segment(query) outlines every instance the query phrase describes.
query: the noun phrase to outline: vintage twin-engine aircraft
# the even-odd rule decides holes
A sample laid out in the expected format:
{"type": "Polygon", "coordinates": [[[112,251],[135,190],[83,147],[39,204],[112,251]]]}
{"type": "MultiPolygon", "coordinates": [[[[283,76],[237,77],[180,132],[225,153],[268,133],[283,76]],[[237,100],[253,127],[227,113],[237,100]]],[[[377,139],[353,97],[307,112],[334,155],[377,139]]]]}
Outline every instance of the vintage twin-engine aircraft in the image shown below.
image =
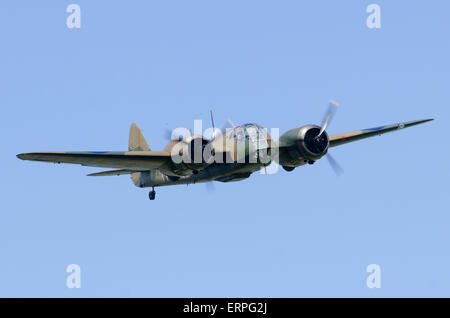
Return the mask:
{"type": "MultiPolygon", "coordinates": [[[[321,125],[308,125],[285,132],[276,143],[264,128],[255,124],[246,124],[220,131],[214,130],[211,138],[193,134],[172,139],[162,151],[152,151],[138,126],[133,123],[130,129],[128,152],[45,152],[25,153],[17,155],[19,159],[46,162],[80,164],[84,166],[103,167],[119,169],[89,174],[89,176],[106,176],[130,174],[134,184],[139,187],[152,187],[148,197],[154,201],[156,194],[154,187],[215,181],[226,182],[239,181],[248,178],[252,173],[265,167],[273,160],[287,171],[291,171],[301,165],[312,164],[326,154],[334,170],[338,173],[342,170],[334,159],[327,153],[329,148],[423,123],[434,119],[418,120],[343,133],[329,136],[325,131],[339,104],[330,100],[330,105],[321,125]]],[[[214,122],[211,114],[213,126],[214,122]]]]}

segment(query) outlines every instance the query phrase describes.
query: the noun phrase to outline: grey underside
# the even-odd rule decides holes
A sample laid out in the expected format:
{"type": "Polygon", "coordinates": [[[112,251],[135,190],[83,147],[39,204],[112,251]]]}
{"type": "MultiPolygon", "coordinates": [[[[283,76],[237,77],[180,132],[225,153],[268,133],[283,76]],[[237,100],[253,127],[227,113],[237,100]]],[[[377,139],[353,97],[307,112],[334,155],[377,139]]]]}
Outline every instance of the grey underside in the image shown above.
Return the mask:
{"type": "Polygon", "coordinates": [[[150,171],[142,172],[143,183],[143,187],[155,186],[155,187],[176,185],[201,183],[213,181],[227,182],[240,181],[249,177],[254,172],[260,170],[262,166],[261,164],[229,163],[225,163],[221,164],[214,164],[199,172],[185,177],[166,177],[164,184],[145,184],[145,179],[150,177],[150,171]]]}

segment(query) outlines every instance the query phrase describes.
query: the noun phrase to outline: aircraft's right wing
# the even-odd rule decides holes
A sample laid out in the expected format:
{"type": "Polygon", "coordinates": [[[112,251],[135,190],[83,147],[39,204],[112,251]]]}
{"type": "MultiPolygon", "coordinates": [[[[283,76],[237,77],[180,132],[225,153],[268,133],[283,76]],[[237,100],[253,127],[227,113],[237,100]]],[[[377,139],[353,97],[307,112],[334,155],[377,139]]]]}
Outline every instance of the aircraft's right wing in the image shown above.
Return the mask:
{"type": "Polygon", "coordinates": [[[330,147],[334,147],[351,142],[367,138],[383,134],[397,130],[409,127],[427,122],[434,119],[422,119],[424,120],[419,120],[400,123],[388,125],[372,128],[355,131],[345,133],[341,134],[331,135],[329,138],[330,143],[330,147]]]}
{"type": "Polygon", "coordinates": [[[45,152],[25,153],[17,155],[18,159],[26,160],[47,162],[60,163],[79,164],[84,166],[101,167],[141,171],[159,168],[166,163],[171,160],[170,153],[165,152],[143,151],[131,151],[127,152],[45,152]]]}

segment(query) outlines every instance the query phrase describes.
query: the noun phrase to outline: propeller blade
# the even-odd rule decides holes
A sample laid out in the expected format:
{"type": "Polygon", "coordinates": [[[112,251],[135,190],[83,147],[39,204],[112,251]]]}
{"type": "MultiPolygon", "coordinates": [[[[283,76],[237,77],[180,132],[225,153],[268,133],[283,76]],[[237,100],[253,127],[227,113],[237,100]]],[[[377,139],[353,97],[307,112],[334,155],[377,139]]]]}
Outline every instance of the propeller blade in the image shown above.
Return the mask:
{"type": "Polygon", "coordinates": [[[225,133],[227,129],[236,127],[233,122],[229,119],[221,126],[220,131],[218,128],[214,128],[214,132],[211,138],[212,139],[213,139],[225,133]]]}
{"type": "Polygon", "coordinates": [[[336,111],[339,106],[339,105],[336,101],[332,100],[330,100],[328,108],[326,113],[324,117],[321,125],[321,129],[319,135],[316,137],[320,137],[322,135],[323,131],[325,131],[327,127],[331,121],[336,112],[336,111]]]}
{"type": "Polygon", "coordinates": [[[337,161],[333,158],[331,154],[327,153],[326,156],[330,165],[334,172],[337,176],[341,176],[344,172],[343,168],[341,167],[337,161]]]}
{"type": "Polygon", "coordinates": [[[210,193],[215,191],[215,183],[214,185],[213,181],[208,181],[210,182],[206,182],[205,185],[207,192],[209,192],[210,193]]]}
{"type": "Polygon", "coordinates": [[[165,140],[171,141],[172,137],[172,131],[170,129],[166,128],[163,135],[165,140]]]}
{"type": "Polygon", "coordinates": [[[222,133],[225,133],[228,128],[232,128],[236,127],[233,122],[229,119],[221,126],[221,129],[220,129],[222,133]]]}
{"type": "Polygon", "coordinates": [[[187,129],[180,128],[176,128],[172,130],[168,129],[166,129],[164,133],[164,138],[169,141],[178,140],[178,141],[182,141],[183,138],[189,135],[186,130],[187,129]]]}
{"type": "Polygon", "coordinates": [[[231,119],[228,119],[227,122],[230,126],[231,125],[232,128],[235,128],[236,126],[232,121],[231,119]]]}

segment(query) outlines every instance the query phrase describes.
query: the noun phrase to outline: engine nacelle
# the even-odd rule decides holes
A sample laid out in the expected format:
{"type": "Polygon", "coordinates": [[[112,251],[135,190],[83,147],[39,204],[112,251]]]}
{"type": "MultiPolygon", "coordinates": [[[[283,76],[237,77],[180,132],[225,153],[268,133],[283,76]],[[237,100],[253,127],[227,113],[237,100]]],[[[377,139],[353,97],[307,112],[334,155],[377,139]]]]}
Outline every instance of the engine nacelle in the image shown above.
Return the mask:
{"type": "Polygon", "coordinates": [[[319,159],[326,154],[329,146],[329,138],[325,130],[319,138],[321,127],[314,125],[308,125],[302,127],[289,130],[280,137],[280,148],[287,150],[280,153],[280,164],[290,167],[301,165],[309,162],[311,163],[319,159]]]}
{"type": "Polygon", "coordinates": [[[174,142],[170,149],[172,160],[171,164],[161,170],[166,174],[176,176],[183,176],[203,170],[211,164],[205,160],[205,148],[208,144],[209,140],[199,135],[190,135],[179,141],[174,142]]]}

